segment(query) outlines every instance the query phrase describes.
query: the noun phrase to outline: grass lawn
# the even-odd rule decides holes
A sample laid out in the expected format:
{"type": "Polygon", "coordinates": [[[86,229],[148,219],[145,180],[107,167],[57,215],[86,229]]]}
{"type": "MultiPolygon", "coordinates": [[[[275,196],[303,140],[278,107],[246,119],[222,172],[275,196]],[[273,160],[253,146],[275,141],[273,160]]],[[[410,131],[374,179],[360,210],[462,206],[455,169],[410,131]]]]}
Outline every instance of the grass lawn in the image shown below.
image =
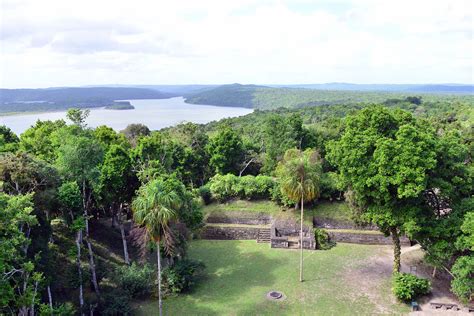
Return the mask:
{"type": "MultiPolygon", "coordinates": [[[[197,284],[192,292],[163,300],[165,315],[363,315],[386,314],[400,315],[408,313],[408,307],[395,301],[390,293],[390,258],[383,270],[379,270],[380,262],[375,266],[370,264],[374,259],[390,253],[390,248],[386,246],[379,246],[340,244],[330,250],[324,251],[305,251],[304,255],[305,273],[305,283],[298,282],[299,252],[292,250],[271,249],[268,244],[258,244],[254,241],[218,241],[201,240],[191,242],[189,252],[191,258],[202,260],[206,265],[207,276],[197,284]],[[282,302],[268,301],[264,295],[271,290],[280,290],[288,297],[282,302]]],[[[156,315],[159,303],[155,300],[136,303],[137,315],[156,315]]]]}
{"type": "Polygon", "coordinates": [[[320,218],[331,219],[339,222],[346,223],[353,223],[353,220],[351,218],[351,211],[347,203],[343,202],[329,202],[326,201],[322,202],[318,202],[315,206],[310,208],[307,212],[308,216],[314,216],[320,218]]]}
{"type": "Polygon", "coordinates": [[[275,203],[271,201],[265,200],[254,201],[240,200],[233,200],[226,203],[213,203],[206,206],[203,209],[204,214],[211,214],[216,215],[224,213],[232,212],[251,213],[256,213],[277,214],[281,212],[283,208],[275,203]]]}

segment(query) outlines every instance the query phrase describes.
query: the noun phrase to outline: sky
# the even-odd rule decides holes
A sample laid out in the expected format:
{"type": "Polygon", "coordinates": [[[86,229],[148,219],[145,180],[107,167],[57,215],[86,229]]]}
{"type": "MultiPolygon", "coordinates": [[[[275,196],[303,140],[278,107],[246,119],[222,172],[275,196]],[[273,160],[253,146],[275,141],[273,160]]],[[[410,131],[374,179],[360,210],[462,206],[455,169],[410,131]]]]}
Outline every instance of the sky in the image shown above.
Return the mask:
{"type": "Polygon", "coordinates": [[[474,29],[473,4],[471,0],[263,0],[0,0],[0,88],[35,88],[111,84],[223,84],[228,83],[281,84],[323,83],[328,82],[379,83],[474,83],[473,57],[474,53],[473,33],[474,29]]]}

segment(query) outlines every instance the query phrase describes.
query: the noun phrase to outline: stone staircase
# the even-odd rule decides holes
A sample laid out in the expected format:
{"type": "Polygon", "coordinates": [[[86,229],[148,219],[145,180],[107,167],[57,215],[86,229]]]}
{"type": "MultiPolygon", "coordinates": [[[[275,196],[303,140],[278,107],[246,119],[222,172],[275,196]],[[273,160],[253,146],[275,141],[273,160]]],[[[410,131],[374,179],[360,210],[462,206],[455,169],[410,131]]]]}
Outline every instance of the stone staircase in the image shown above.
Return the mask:
{"type": "Polygon", "coordinates": [[[257,243],[270,243],[271,239],[270,228],[259,228],[257,238],[257,243]]]}

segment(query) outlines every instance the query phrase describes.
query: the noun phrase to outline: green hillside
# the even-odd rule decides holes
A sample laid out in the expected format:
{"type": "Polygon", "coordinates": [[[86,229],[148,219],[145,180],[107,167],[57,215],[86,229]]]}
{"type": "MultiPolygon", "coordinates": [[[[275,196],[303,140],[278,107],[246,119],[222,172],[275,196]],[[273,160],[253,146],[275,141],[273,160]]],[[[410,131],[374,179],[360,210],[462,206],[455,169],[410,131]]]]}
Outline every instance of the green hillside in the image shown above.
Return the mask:
{"type": "MultiPolygon", "coordinates": [[[[221,86],[208,90],[186,95],[186,102],[194,104],[205,104],[221,106],[242,107],[268,110],[280,108],[301,108],[311,106],[342,104],[373,103],[383,103],[389,100],[401,101],[409,97],[419,96],[421,93],[402,93],[374,91],[354,91],[324,90],[293,88],[280,88],[252,85],[231,84],[221,86]]],[[[456,100],[473,102],[474,98],[472,95],[428,94],[421,94],[424,101],[433,101],[442,100],[451,101],[456,100]]]]}

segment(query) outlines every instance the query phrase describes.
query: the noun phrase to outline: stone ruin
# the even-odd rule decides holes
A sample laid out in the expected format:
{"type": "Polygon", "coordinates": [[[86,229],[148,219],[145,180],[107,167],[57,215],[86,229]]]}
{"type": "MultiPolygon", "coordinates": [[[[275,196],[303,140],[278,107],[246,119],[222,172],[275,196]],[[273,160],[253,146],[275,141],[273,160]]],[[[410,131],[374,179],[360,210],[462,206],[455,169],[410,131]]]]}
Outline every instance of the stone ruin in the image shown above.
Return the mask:
{"type": "MultiPolygon", "coordinates": [[[[300,224],[292,219],[277,219],[273,221],[270,231],[271,240],[270,240],[271,248],[277,248],[300,249],[300,224]]],[[[312,227],[307,225],[303,225],[303,248],[307,249],[316,250],[316,243],[314,233],[312,227]]]]}

